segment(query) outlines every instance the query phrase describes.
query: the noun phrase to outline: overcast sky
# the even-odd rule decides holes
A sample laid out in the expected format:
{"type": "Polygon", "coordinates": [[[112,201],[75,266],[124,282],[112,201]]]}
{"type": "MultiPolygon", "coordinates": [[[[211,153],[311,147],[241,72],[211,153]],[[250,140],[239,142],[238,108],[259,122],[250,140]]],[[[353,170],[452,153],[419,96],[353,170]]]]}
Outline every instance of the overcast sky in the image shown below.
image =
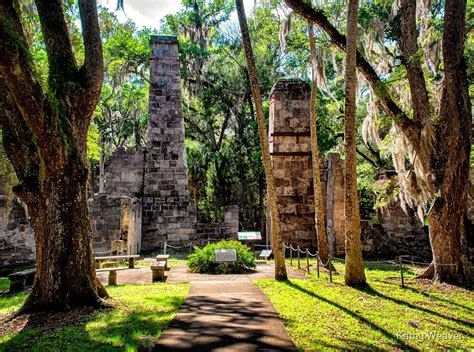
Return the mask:
{"type": "MultiPolygon", "coordinates": [[[[117,16],[120,21],[126,21],[127,18],[132,20],[136,23],[138,27],[142,27],[159,28],[161,19],[166,15],[175,13],[181,9],[181,0],[125,0],[125,14],[121,11],[116,12],[117,16]]],[[[111,11],[115,11],[117,2],[116,0],[98,0],[98,3],[102,6],[109,8],[111,11]]],[[[253,7],[254,0],[244,0],[244,6],[248,16],[253,7]]],[[[232,15],[232,20],[237,21],[237,16],[235,12],[232,15]]]]}

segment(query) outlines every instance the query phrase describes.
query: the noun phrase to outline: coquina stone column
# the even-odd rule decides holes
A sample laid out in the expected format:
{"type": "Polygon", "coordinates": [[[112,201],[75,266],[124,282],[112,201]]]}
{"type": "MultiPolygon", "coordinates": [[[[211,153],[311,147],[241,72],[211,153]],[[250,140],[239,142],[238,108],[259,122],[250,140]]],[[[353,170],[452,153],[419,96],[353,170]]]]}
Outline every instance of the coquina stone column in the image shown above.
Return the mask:
{"type": "Polygon", "coordinates": [[[187,242],[195,235],[196,214],[194,206],[190,204],[188,189],[187,167],[185,155],[184,134],[184,126],[181,103],[181,92],[178,53],[178,43],[175,36],[152,36],[150,43],[152,52],[151,59],[149,114],[147,137],[148,142],[147,147],[144,178],[142,234],[142,249],[147,250],[154,249],[165,241],[178,244],[187,242]]]}
{"type": "Polygon", "coordinates": [[[310,130],[310,112],[309,108],[310,88],[308,84],[300,80],[280,80],[273,86],[270,97],[269,134],[270,149],[281,223],[282,236],[285,241],[304,247],[316,247],[316,239],[314,213],[314,202],[312,180],[310,130]]]}

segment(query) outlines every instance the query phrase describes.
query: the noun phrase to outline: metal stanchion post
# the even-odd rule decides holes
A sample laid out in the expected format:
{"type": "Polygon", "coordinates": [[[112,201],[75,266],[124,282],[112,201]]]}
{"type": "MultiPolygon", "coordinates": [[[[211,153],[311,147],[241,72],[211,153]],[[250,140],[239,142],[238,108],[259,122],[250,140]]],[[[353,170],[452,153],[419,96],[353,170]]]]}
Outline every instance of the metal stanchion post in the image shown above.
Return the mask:
{"type": "Polygon", "coordinates": [[[317,276],[319,279],[320,275],[320,265],[319,256],[316,257],[317,265],[317,276]]]}
{"type": "Polygon", "coordinates": [[[306,253],[307,269],[308,274],[310,273],[310,269],[309,258],[309,251],[307,248],[306,253]]]}
{"type": "Polygon", "coordinates": [[[330,280],[331,284],[333,282],[332,277],[332,265],[330,257],[328,260],[329,272],[330,280]]]}
{"type": "Polygon", "coordinates": [[[297,249],[298,253],[298,269],[301,269],[300,254],[300,248],[298,245],[297,249]]]}
{"type": "Polygon", "coordinates": [[[400,271],[401,283],[401,287],[403,288],[405,287],[404,284],[403,267],[402,257],[401,259],[401,257],[398,257],[400,271]]]}

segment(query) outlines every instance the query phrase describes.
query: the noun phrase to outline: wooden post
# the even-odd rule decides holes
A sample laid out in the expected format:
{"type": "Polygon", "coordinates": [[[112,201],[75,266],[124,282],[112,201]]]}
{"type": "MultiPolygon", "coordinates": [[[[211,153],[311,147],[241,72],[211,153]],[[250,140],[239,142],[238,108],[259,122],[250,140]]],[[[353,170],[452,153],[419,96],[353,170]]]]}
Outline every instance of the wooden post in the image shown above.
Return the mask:
{"type": "Polygon", "coordinates": [[[317,267],[317,276],[319,279],[320,275],[320,265],[319,256],[316,257],[317,267]]]}
{"type": "Polygon", "coordinates": [[[129,260],[129,268],[134,268],[134,258],[130,257],[129,260]]]}
{"type": "Polygon", "coordinates": [[[108,284],[109,286],[113,286],[117,285],[117,272],[115,270],[111,270],[109,271],[108,284]]]}
{"type": "Polygon", "coordinates": [[[402,259],[400,256],[398,259],[400,271],[401,283],[401,287],[403,288],[405,287],[404,283],[403,268],[403,264],[402,259]]]}
{"type": "Polygon", "coordinates": [[[298,269],[301,269],[300,254],[300,248],[299,246],[297,247],[298,253],[298,269]]]}
{"type": "Polygon", "coordinates": [[[332,277],[332,267],[331,258],[328,259],[329,271],[330,280],[331,284],[333,282],[332,277]]]}
{"type": "Polygon", "coordinates": [[[310,273],[310,269],[309,258],[309,251],[307,248],[306,253],[307,269],[308,274],[310,273]]]}

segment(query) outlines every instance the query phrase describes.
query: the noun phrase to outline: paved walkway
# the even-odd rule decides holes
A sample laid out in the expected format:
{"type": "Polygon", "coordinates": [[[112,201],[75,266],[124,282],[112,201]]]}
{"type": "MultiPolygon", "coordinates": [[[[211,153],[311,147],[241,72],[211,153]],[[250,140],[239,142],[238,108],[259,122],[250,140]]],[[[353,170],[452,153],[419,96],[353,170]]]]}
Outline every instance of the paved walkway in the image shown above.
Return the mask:
{"type": "MultiPolygon", "coordinates": [[[[178,265],[172,267],[167,273],[167,282],[191,282],[190,292],[173,320],[157,342],[154,351],[239,351],[243,352],[258,351],[296,351],[295,347],[284,327],[283,323],[268,299],[252,281],[257,279],[274,278],[273,265],[258,265],[256,270],[248,274],[234,275],[211,275],[188,273],[186,265],[178,265]]],[[[149,267],[117,271],[118,285],[135,283],[140,284],[151,283],[151,271],[149,267]]],[[[304,274],[288,268],[289,278],[305,278],[304,274]]],[[[107,272],[97,273],[98,278],[106,285],[107,279],[107,272]]]]}
{"type": "Polygon", "coordinates": [[[159,351],[292,351],[296,349],[284,327],[282,322],[270,302],[255,284],[245,280],[223,281],[205,281],[192,281],[190,292],[174,319],[158,340],[154,350],[159,351]]]}

